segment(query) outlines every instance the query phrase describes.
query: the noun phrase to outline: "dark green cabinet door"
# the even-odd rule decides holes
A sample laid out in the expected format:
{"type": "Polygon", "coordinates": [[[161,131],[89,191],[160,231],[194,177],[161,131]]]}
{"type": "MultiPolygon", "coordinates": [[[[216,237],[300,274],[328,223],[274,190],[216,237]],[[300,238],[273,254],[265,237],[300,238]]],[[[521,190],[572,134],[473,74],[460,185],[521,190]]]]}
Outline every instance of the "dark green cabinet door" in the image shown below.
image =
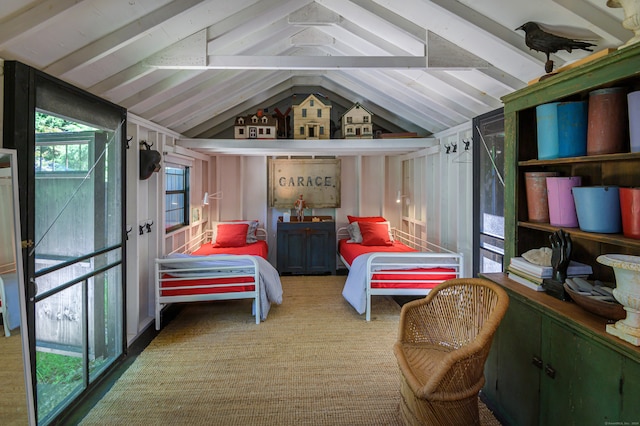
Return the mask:
{"type": "Polygon", "coordinates": [[[542,407],[547,407],[541,414],[541,424],[584,425],[600,425],[616,421],[620,414],[620,394],[621,360],[620,355],[601,345],[577,335],[565,327],[551,320],[545,320],[543,324],[543,347],[545,355],[545,371],[541,381],[542,407]]]}
{"type": "Polygon", "coordinates": [[[493,338],[490,352],[485,363],[484,376],[485,374],[485,384],[482,390],[483,400],[486,400],[492,408],[497,405],[497,397],[498,363],[499,356],[498,351],[500,344],[502,329],[503,325],[500,325],[493,338]]]}
{"type": "Polygon", "coordinates": [[[552,321],[546,318],[542,322],[543,336],[541,348],[543,363],[540,383],[541,405],[545,409],[540,411],[540,425],[571,425],[574,413],[574,408],[571,401],[572,386],[574,382],[574,365],[577,361],[577,354],[575,350],[575,336],[566,329],[558,326],[552,321]]]}
{"type": "Polygon", "coordinates": [[[538,424],[539,402],[540,371],[542,360],[542,355],[540,351],[541,334],[541,319],[540,314],[526,306],[515,298],[511,298],[509,308],[500,326],[500,337],[497,348],[498,359],[497,390],[497,401],[504,417],[509,424],[523,426],[538,424]]]}
{"type": "Polygon", "coordinates": [[[622,384],[621,386],[622,392],[621,413],[619,419],[624,424],[632,425],[640,423],[640,363],[634,361],[625,357],[622,362],[622,384]]]}

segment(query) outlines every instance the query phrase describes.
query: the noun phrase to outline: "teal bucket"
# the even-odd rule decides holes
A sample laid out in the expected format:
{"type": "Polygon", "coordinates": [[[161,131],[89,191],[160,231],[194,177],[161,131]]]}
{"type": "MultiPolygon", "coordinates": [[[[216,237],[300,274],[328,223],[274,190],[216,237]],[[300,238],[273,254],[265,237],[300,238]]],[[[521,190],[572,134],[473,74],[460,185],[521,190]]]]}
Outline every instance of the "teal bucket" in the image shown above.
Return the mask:
{"type": "Polygon", "coordinates": [[[536,107],[538,160],[550,159],[580,156],[587,155],[588,102],[584,101],[577,102],[557,102],[540,105],[536,107]]]}
{"type": "Polygon", "coordinates": [[[578,102],[563,102],[558,105],[558,129],[559,151],[559,157],[562,158],[587,155],[588,106],[588,102],[584,101],[578,102]]]}
{"type": "Polygon", "coordinates": [[[559,157],[558,124],[558,120],[557,107],[560,102],[543,104],[536,107],[537,135],[538,159],[542,160],[547,159],[554,159],[559,157]]]}
{"type": "Polygon", "coordinates": [[[619,187],[615,186],[595,186],[593,187],[573,187],[572,189],[579,226],[580,229],[586,232],[605,233],[619,233],[622,231],[620,202],[619,195],[619,187]]]}

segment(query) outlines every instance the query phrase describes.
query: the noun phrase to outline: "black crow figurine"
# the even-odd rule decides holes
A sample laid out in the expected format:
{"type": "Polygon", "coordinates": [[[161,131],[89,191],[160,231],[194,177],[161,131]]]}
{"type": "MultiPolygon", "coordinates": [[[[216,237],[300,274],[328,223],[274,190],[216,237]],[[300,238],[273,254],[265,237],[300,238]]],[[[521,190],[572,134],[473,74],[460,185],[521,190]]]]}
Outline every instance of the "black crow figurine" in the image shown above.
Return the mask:
{"type": "Polygon", "coordinates": [[[574,49],[581,49],[587,51],[594,51],[590,48],[597,45],[588,42],[564,37],[558,34],[554,34],[545,28],[544,30],[541,25],[535,22],[530,21],[520,26],[515,30],[523,30],[525,33],[525,43],[530,49],[545,53],[547,60],[545,64],[545,71],[548,73],[552,72],[554,66],[553,61],[549,59],[550,54],[563,50],[570,52],[574,49]]]}

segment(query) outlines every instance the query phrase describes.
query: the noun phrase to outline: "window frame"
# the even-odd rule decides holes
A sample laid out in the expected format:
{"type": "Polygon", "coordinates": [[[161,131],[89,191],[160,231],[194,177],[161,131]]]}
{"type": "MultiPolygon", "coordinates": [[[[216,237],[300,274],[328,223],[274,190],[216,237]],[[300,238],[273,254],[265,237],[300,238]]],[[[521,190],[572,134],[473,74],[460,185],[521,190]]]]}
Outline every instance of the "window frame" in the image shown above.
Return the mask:
{"type": "Polygon", "coordinates": [[[164,224],[165,234],[168,234],[184,227],[189,226],[190,222],[190,217],[189,212],[190,204],[189,200],[190,194],[190,166],[172,162],[167,162],[164,167],[164,179],[165,183],[164,194],[164,224]],[[169,213],[173,211],[180,210],[180,208],[169,210],[167,208],[168,200],[168,196],[172,196],[178,194],[183,194],[183,204],[181,207],[183,213],[182,222],[167,227],[167,222],[169,217],[169,213]],[[167,180],[167,169],[171,169],[184,170],[183,176],[183,189],[168,189],[167,180]]]}

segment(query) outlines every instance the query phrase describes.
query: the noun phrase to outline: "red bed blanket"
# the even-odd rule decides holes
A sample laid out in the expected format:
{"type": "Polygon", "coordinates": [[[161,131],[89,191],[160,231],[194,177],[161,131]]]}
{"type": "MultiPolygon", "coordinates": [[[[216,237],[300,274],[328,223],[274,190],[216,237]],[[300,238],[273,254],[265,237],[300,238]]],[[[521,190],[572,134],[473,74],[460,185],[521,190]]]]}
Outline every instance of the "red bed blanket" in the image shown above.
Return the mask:
{"type": "Polygon", "coordinates": [[[217,254],[250,255],[259,256],[267,260],[268,252],[268,246],[265,240],[258,240],[257,242],[238,247],[222,247],[216,248],[210,243],[206,243],[191,254],[204,256],[217,254]]]}

